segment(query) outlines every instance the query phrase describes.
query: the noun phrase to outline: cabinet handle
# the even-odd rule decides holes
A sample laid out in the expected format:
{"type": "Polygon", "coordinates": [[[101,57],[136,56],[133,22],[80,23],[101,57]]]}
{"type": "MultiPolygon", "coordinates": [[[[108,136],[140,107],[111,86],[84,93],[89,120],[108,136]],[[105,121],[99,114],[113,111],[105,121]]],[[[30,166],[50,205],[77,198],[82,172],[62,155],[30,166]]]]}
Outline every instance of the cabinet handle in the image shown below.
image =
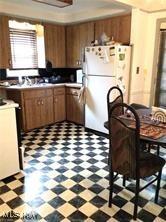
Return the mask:
{"type": "Polygon", "coordinates": [[[42,99],[41,101],[41,105],[45,104],[44,103],[42,99]]]}
{"type": "Polygon", "coordinates": [[[76,60],[76,65],[79,65],[79,60],[76,60]]]}
{"type": "Polygon", "coordinates": [[[38,100],[37,104],[40,105],[40,100],[38,100]]]}

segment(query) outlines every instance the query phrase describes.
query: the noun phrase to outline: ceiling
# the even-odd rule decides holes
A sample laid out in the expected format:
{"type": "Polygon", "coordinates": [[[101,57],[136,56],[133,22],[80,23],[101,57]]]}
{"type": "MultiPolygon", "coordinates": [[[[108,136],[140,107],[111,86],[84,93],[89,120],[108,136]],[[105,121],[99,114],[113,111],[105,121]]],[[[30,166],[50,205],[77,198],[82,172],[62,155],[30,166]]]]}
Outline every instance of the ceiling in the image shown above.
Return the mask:
{"type": "Polygon", "coordinates": [[[23,17],[51,21],[59,23],[70,23],[84,21],[92,19],[96,19],[100,17],[108,17],[128,13],[134,7],[149,12],[154,12],[159,11],[166,10],[166,0],[73,0],[73,5],[64,8],[60,8],[56,7],[35,2],[31,0],[0,0],[0,13],[4,13],[18,16],[23,17]]]}
{"type": "Polygon", "coordinates": [[[166,11],[166,0],[115,0],[118,2],[123,3],[127,5],[131,5],[130,6],[142,9],[142,10],[150,13],[155,12],[162,11],[166,11]]]}
{"type": "Polygon", "coordinates": [[[31,0],[0,0],[0,13],[5,13],[19,16],[28,17],[57,22],[58,23],[70,23],[85,20],[89,20],[93,18],[94,19],[100,17],[108,17],[120,14],[124,14],[130,11],[131,11],[131,7],[115,1],[113,0],[73,0],[73,5],[64,8],[60,8],[35,2],[31,0]]]}

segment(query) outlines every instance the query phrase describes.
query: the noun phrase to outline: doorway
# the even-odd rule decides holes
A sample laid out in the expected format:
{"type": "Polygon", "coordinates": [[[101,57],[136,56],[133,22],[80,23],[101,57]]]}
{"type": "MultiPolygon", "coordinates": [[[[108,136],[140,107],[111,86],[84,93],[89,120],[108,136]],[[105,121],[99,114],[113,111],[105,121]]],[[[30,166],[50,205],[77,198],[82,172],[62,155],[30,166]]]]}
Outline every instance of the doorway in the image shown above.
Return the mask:
{"type": "Polygon", "coordinates": [[[155,99],[155,106],[160,107],[166,108],[166,29],[161,29],[160,32],[160,41],[159,50],[158,67],[156,86],[155,99]]]}

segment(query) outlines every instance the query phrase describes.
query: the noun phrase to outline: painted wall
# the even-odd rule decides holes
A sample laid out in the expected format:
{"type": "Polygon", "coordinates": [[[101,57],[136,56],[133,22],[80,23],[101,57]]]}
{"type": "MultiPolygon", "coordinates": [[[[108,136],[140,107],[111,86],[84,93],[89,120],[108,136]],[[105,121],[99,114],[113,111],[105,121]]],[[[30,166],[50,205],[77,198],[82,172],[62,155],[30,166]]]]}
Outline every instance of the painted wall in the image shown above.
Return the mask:
{"type": "Polygon", "coordinates": [[[155,65],[155,69],[153,69],[153,64],[156,53],[158,54],[158,51],[156,50],[155,49],[156,29],[157,20],[163,18],[165,18],[165,22],[166,20],[166,11],[164,12],[156,13],[152,13],[148,15],[148,20],[147,41],[148,39],[146,49],[145,62],[144,66],[147,71],[147,75],[145,75],[144,94],[144,103],[149,104],[150,102],[150,94],[152,93],[153,89],[155,87],[155,83],[156,82],[152,83],[152,77],[156,75],[157,69],[157,60],[156,58],[155,65]]]}
{"type": "Polygon", "coordinates": [[[151,104],[150,103],[150,97],[151,91],[154,86],[152,84],[152,76],[156,74],[153,71],[153,64],[155,53],[155,46],[156,28],[156,24],[157,20],[161,18],[165,18],[166,20],[166,11],[162,12],[154,13],[148,13],[141,11],[138,9],[133,9],[132,11],[132,15],[131,38],[131,44],[133,44],[133,55],[132,60],[131,79],[131,83],[130,102],[134,102],[141,103],[147,105],[153,105],[151,104]],[[136,68],[139,66],[140,70],[139,74],[136,74],[136,68]]]}
{"type": "Polygon", "coordinates": [[[146,44],[147,28],[148,14],[139,10],[140,9],[133,9],[132,12],[131,34],[131,41],[130,41],[132,45],[132,57],[131,78],[130,97],[130,102],[141,103],[143,103],[144,83],[144,61],[146,50],[146,44]],[[139,70],[137,74],[137,66],[139,70]]]}

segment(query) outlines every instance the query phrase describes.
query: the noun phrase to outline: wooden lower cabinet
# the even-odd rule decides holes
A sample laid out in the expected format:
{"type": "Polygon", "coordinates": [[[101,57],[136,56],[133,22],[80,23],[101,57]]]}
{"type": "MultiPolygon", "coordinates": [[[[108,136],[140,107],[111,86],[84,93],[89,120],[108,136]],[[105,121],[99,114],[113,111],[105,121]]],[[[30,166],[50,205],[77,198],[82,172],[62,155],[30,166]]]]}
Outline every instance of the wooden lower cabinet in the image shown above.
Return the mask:
{"type": "Polygon", "coordinates": [[[74,122],[80,124],[84,124],[84,106],[78,102],[78,94],[80,89],[62,86],[60,87],[51,88],[43,89],[42,88],[36,89],[21,90],[9,89],[7,91],[7,97],[20,105],[22,111],[20,116],[22,125],[22,130],[26,132],[27,131],[44,126],[50,124],[66,120],[74,122]]]}
{"type": "Polygon", "coordinates": [[[39,88],[41,89],[34,89],[22,90],[8,89],[7,91],[7,95],[8,99],[10,99],[18,103],[21,108],[21,114],[20,118],[22,129],[23,131],[27,131],[43,126],[53,123],[54,123],[54,118],[53,97],[53,89],[45,89],[39,88]]]}
{"type": "MultiPolygon", "coordinates": [[[[54,122],[53,111],[53,96],[45,96],[47,97],[31,98],[24,99],[24,104],[25,118],[25,122],[24,127],[25,125],[25,131],[29,130],[43,126],[50,124],[54,122]]],[[[35,89],[34,92],[35,94],[35,89]]],[[[32,94],[32,91],[31,92],[32,94]]]]}
{"type": "Polygon", "coordinates": [[[80,104],[78,99],[78,95],[79,89],[69,88],[67,88],[66,103],[67,116],[67,120],[73,122],[83,125],[84,123],[84,108],[83,104],[80,104]]]}
{"type": "Polygon", "coordinates": [[[25,118],[25,123],[26,129],[23,130],[27,130],[39,127],[40,125],[41,127],[40,112],[40,108],[41,108],[39,103],[40,103],[39,99],[26,99],[24,102],[25,118]]]}
{"type": "Polygon", "coordinates": [[[51,97],[46,97],[41,99],[41,114],[40,112],[41,118],[41,122],[42,126],[50,124],[54,122],[53,111],[53,96],[49,96],[51,97]]]}
{"type": "Polygon", "coordinates": [[[60,122],[66,120],[66,102],[65,87],[60,87],[55,89],[54,90],[54,120],[55,124],[56,122],[60,122]]]}
{"type": "Polygon", "coordinates": [[[65,120],[66,118],[66,110],[65,106],[66,108],[65,99],[65,95],[56,95],[58,96],[54,96],[54,121],[56,122],[60,122],[65,120]]]}

